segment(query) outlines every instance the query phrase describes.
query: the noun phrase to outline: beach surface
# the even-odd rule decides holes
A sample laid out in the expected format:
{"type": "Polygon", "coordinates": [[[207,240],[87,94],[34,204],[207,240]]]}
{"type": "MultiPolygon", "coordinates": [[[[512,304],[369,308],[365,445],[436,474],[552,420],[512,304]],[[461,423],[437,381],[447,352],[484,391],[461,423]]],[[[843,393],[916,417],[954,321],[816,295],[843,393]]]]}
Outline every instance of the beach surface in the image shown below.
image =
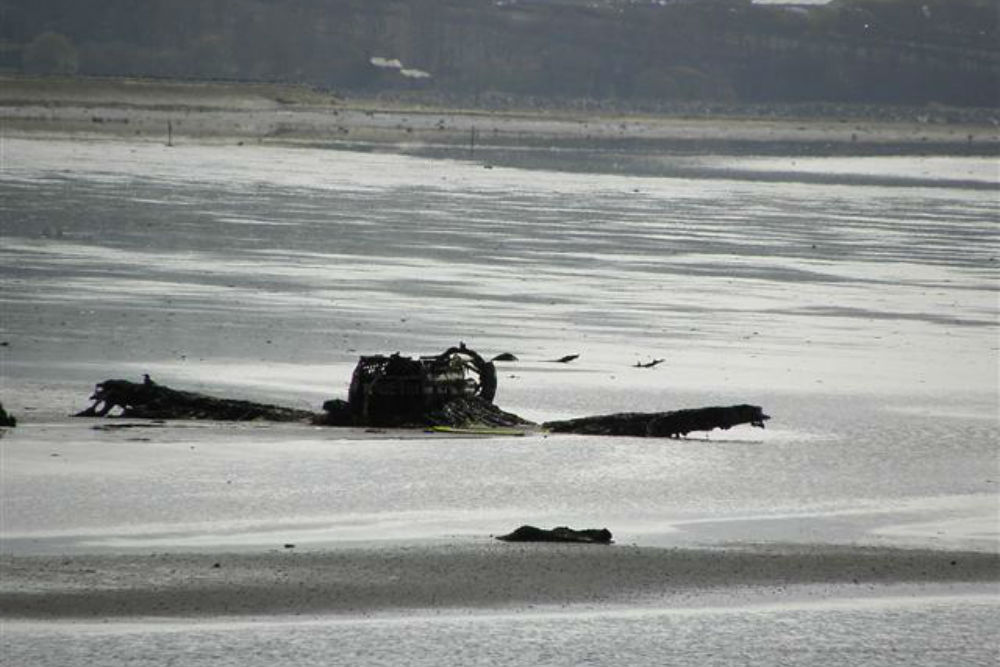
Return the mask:
{"type": "Polygon", "coordinates": [[[367,614],[405,611],[439,612],[450,609],[521,609],[573,605],[703,606],[722,602],[787,602],[798,599],[844,598],[897,592],[890,585],[920,585],[939,594],[957,591],[995,596],[1000,590],[1000,554],[825,546],[741,545],[723,549],[661,549],[630,546],[528,545],[493,544],[480,540],[449,544],[363,546],[334,550],[298,550],[294,547],[262,553],[167,553],[134,555],[3,557],[0,561],[0,616],[47,619],[168,616],[367,614]]]}
{"type": "Polygon", "coordinates": [[[847,119],[697,118],[427,109],[345,100],[296,88],[106,82],[70,87],[22,81],[3,86],[0,401],[21,422],[0,437],[0,656],[12,665],[105,664],[569,664],[995,665],[1000,559],[998,441],[998,131],[989,123],[847,119]],[[537,422],[605,413],[753,403],[773,417],[765,430],[742,427],[676,440],[548,435],[494,438],[282,424],[73,419],[99,380],[148,374],[172,387],[319,411],[324,400],[344,396],[359,354],[434,354],[463,340],[486,355],[514,352],[520,361],[500,364],[497,405],[537,422]],[[612,546],[505,544],[491,539],[522,524],[611,529],[612,546]]]}

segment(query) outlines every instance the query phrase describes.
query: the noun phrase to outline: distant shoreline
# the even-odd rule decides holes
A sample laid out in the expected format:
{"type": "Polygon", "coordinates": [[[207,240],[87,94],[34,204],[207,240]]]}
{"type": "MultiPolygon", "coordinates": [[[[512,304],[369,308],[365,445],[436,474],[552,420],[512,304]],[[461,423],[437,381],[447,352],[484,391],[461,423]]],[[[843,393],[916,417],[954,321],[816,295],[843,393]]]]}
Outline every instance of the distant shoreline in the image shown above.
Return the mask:
{"type": "Polygon", "coordinates": [[[794,107],[748,108],[745,115],[732,115],[735,109],[709,111],[680,106],[673,114],[555,105],[551,108],[497,109],[437,106],[403,98],[353,99],[294,85],[111,79],[76,79],[4,77],[0,79],[0,111],[5,135],[70,136],[81,138],[113,138],[170,143],[174,141],[314,145],[347,148],[369,145],[404,149],[423,144],[446,146],[583,146],[724,154],[773,153],[813,155],[1000,155],[1000,126],[989,110],[929,109],[915,120],[908,119],[914,110],[830,106],[832,117],[811,115],[824,107],[811,106],[809,117],[796,117],[794,107]]]}

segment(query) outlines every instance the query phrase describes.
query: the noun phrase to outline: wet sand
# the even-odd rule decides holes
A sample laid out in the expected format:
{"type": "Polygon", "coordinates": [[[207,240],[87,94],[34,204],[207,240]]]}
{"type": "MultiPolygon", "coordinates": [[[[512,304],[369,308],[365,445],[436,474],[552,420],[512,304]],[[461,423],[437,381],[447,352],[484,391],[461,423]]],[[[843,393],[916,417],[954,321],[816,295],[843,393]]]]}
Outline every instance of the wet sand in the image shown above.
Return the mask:
{"type": "Polygon", "coordinates": [[[983,593],[995,592],[1000,578],[1000,554],[835,546],[747,546],[710,550],[604,546],[484,543],[350,548],[296,553],[294,548],[263,553],[168,553],[140,555],[21,556],[0,558],[0,616],[10,618],[81,618],[139,616],[188,616],[326,613],[358,615],[393,610],[437,610],[460,608],[520,608],[538,605],[611,604],[683,606],[706,601],[715,590],[735,599],[753,588],[779,600],[793,594],[789,587],[818,585],[822,597],[874,594],[891,584],[981,584],[983,593]]]}
{"type": "MultiPolygon", "coordinates": [[[[534,605],[701,604],[716,595],[727,601],[755,588],[782,600],[794,595],[790,588],[813,587],[824,597],[888,594],[896,585],[942,586],[950,590],[996,592],[1000,576],[999,554],[810,544],[755,546],[719,542],[717,549],[498,544],[484,536],[442,544],[395,544],[328,550],[297,548],[250,552],[194,552],[0,556],[0,618],[60,619],[325,613],[352,615],[403,610],[526,608],[534,605]]],[[[123,98],[120,89],[22,94],[16,87],[0,85],[5,137],[22,133],[165,143],[168,123],[174,143],[306,144],[402,150],[433,143],[463,147],[475,127],[479,144],[539,145],[581,141],[636,142],[687,149],[765,147],[790,142],[802,147],[918,150],[948,154],[967,146],[995,151],[1000,139],[996,127],[864,121],[587,116],[565,112],[486,113],[460,110],[408,109],[363,101],[284,98],[272,90],[234,92],[163,88],[123,98]]],[[[79,382],[60,385],[62,404],[52,398],[54,383],[38,384],[37,396],[15,391],[14,408],[57,402],[67,410],[108,373],[99,359],[100,374],[91,367],[76,369],[79,382]]],[[[676,460],[698,464],[712,456],[742,471],[761,455],[723,442],[676,460]]],[[[70,462],[84,449],[93,457],[90,439],[36,452],[53,472],[71,479],[59,466],[70,462]]],[[[197,490],[216,514],[223,502],[249,503],[208,489],[225,489],[227,477],[206,475],[197,490]]],[[[396,468],[378,463],[351,473],[344,485],[369,478],[386,483],[377,473],[396,468]]],[[[339,481],[326,468],[316,467],[316,488],[327,494],[339,481]]],[[[143,493],[175,487],[180,498],[196,497],[179,484],[158,487],[143,480],[143,493]]],[[[189,454],[187,441],[162,446],[177,461],[189,454]]],[[[150,453],[137,449],[130,460],[136,469],[149,470],[150,453]]],[[[565,460],[536,458],[538,470],[564,470],[565,460]]],[[[83,477],[87,465],[106,474],[111,465],[81,456],[83,477]]],[[[379,513],[392,508],[381,495],[359,488],[358,497],[380,499],[379,513]]],[[[446,470],[437,451],[424,459],[437,475],[446,470]]],[[[793,442],[786,453],[814,458],[819,455],[793,442]]],[[[536,395],[525,389],[513,405],[529,405],[536,395]]],[[[323,378],[323,391],[333,378],[346,377],[347,366],[323,378]]],[[[577,409],[575,395],[550,409],[577,409]]],[[[856,412],[833,413],[850,415],[846,422],[861,429],[856,412]]],[[[680,503],[683,484],[677,483],[670,501],[680,503]]],[[[264,358],[263,343],[244,358],[264,358]]],[[[457,475],[468,470],[459,456],[453,465],[457,475]]],[[[810,488],[776,506],[809,497],[810,488]]],[[[27,368],[37,376],[41,364],[29,360],[27,368]]],[[[412,459],[398,467],[414,475],[412,459]]],[[[993,481],[976,478],[978,492],[993,481]]],[[[866,430],[857,439],[888,432],[866,430]]],[[[622,458],[643,461],[631,449],[622,458]]],[[[675,369],[670,380],[676,384],[683,373],[675,369]]],[[[934,447],[951,442],[935,435],[934,447]]],[[[111,437],[107,431],[96,431],[102,442],[111,437]]],[[[845,467],[844,481],[858,477],[845,467]]],[[[131,504],[123,512],[143,514],[131,504]]],[[[409,507],[405,494],[394,502],[409,507]]],[[[936,485],[923,493],[944,493],[936,485]]],[[[27,414],[26,425],[42,415],[27,414]]],[[[648,488],[665,485],[659,477],[648,488]]],[[[816,530],[817,540],[831,537],[816,530]]],[[[324,320],[324,330],[338,328],[324,320]]]]}

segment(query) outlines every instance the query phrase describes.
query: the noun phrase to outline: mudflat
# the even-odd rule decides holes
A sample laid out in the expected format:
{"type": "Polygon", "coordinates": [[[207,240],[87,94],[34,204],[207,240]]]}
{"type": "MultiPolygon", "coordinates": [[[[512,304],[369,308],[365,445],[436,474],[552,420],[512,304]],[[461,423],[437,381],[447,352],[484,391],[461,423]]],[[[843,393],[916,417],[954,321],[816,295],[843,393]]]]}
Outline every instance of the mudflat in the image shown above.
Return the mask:
{"type": "Polygon", "coordinates": [[[327,613],[359,614],[390,610],[421,609],[523,607],[530,605],[688,603],[715,589],[734,595],[743,588],[765,588],[778,598],[796,585],[820,585],[829,596],[869,593],[891,584],[937,584],[982,583],[984,591],[995,590],[1000,578],[1000,554],[835,546],[746,545],[727,549],[671,549],[625,546],[529,544],[482,543],[374,546],[317,551],[281,551],[242,553],[180,553],[53,556],[5,556],[0,559],[0,616],[11,618],[60,618],[327,613]]]}
{"type": "Polygon", "coordinates": [[[115,664],[290,664],[429,664],[587,664],[804,664],[993,664],[1000,565],[996,539],[995,298],[996,126],[936,108],[920,119],[876,115],[699,117],[561,109],[486,110],[340,98],[293,87],[86,81],[0,85],[6,169],[4,404],[20,421],[2,440],[4,468],[0,585],[3,654],[16,665],[115,664]],[[436,351],[459,340],[523,359],[504,369],[501,405],[538,422],[579,415],[753,402],[775,417],[768,429],[675,441],[552,435],[524,438],[240,425],[70,420],[98,380],[147,374],[176,387],[312,409],[342,392],[359,353],[436,351]],[[526,522],[614,530],[616,545],[505,544],[489,538],[526,522]],[[568,353],[583,353],[572,365],[545,362],[568,353]],[[650,358],[667,358],[655,369],[635,367],[650,358]]]}

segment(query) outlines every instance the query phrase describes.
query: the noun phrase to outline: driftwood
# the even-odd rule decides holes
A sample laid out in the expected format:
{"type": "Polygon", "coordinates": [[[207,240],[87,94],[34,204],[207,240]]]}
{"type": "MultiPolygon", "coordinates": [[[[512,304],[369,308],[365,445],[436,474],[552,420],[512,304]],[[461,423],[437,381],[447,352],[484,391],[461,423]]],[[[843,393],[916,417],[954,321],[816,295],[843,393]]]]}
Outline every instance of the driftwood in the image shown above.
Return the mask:
{"type": "Polygon", "coordinates": [[[0,406],[0,427],[15,427],[17,423],[16,418],[5,411],[1,403],[0,406]]]}
{"type": "Polygon", "coordinates": [[[542,427],[552,432],[598,435],[653,437],[682,437],[693,431],[710,431],[717,428],[726,429],[742,424],[747,424],[764,429],[764,422],[770,418],[759,406],[747,405],[735,405],[726,407],[712,407],[653,413],[622,413],[559,421],[545,422],[542,427]]]}
{"type": "Polygon", "coordinates": [[[640,362],[636,362],[633,367],[640,368],[652,368],[664,362],[666,359],[654,359],[649,362],[644,363],[640,362]]]}
{"type": "Polygon", "coordinates": [[[123,417],[157,419],[196,419],[230,421],[243,421],[260,420],[286,422],[309,420],[314,416],[313,412],[247,401],[218,398],[194,392],[175,390],[153,382],[146,375],[143,383],[137,383],[120,379],[111,379],[98,383],[91,398],[94,403],[88,408],[74,415],[80,417],[106,416],[116,407],[121,408],[123,417]]]}
{"type": "Polygon", "coordinates": [[[564,542],[598,544],[609,544],[613,541],[611,532],[605,528],[576,530],[566,527],[557,527],[550,530],[542,529],[528,525],[524,525],[509,534],[495,537],[499,540],[510,542],[564,542]]]}

